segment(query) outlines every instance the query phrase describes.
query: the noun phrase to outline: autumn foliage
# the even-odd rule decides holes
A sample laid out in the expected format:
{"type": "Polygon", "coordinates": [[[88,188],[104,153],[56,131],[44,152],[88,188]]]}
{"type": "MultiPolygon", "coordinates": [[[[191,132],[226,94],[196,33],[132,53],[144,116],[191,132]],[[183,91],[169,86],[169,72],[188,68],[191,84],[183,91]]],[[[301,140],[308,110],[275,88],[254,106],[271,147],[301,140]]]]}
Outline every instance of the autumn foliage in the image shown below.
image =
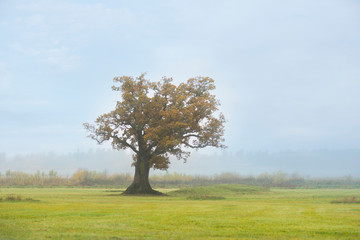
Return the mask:
{"type": "Polygon", "coordinates": [[[129,148],[134,152],[133,156],[135,169],[134,183],[127,189],[126,193],[155,193],[148,182],[150,168],[166,170],[170,163],[169,158],[171,154],[179,159],[186,160],[190,153],[187,149],[197,149],[209,146],[224,148],[224,125],[225,119],[221,113],[217,113],[219,102],[210,92],[215,89],[214,80],[208,77],[198,77],[189,79],[186,83],[182,83],[176,86],[172,83],[172,79],[164,77],[160,82],[152,82],[145,79],[145,75],[143,74],[136,78],[125,76],[113,78],[116,85],[111,90],[121,92],[121,100],[117,102],[115,109],[109,113],[99,116],[93,125],[85,123],[85,127],[90,133],[89,137],[100,143],[111,141],[113,148],[117,150],[129,148]]]}

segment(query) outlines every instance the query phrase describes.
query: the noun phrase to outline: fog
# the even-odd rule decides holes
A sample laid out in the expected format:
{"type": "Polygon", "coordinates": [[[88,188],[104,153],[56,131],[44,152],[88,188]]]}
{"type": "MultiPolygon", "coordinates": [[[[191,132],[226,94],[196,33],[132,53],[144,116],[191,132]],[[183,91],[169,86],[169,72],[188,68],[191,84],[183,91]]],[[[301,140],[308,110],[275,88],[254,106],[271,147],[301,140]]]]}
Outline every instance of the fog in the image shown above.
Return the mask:
{"type": "MultiPolygon", "coordinates": [[[[154,174],[175,173],[179,173],[197,175],[210,175],[228,172],[240,174],[246,176],[251,175],[255,176],[264,173],[275,173],[280,171],[289,174],[297,174],[304,177],[341,177],[350,175],[354,177],[360,177],[360,160],[360,150],[300,150],[296,151],[283,151],[274,153],[264,152],[239,152],[235,154],[231,154],[224,152],[220,154],[213,154],[209,155],[204,153],[194,152],[186,163],[172,158],[172,163],[167,171],[152,170],[154,174]]],[[[7,156],[4,154],[0,154],[0,169],[4,170],[20,171],[30,173],[41,171],[47,172],[51,170],[56,170],[61,176],[71,175],[79,169],[94,170],[101,172],[105,171],[108,173],[133,173],[133,169],[131,166],[132,160],[131,155],[121,151],[120,152],[110,150],[98,149],[85,152],[76,152],[68,154],[60,155],[54,153],[7,156]]]]}
{"type": "Polygon", "coordinates": [[[176,84],[195,76],[209,76],[215,79],[216,89],[214,93],[221,102],[220,110],[227,120],[225,127],[226,151],[209,149],[193,153],[187,164],[174,160],[169,170],[193,174],[209,174],[221,172],[237,172],[245,174],[279,171],[316,176],[340,176],[350,174],[358,176],[360,140],[360,30],[360,5],[358,1],[321,0],[317,1],[269,1],[265,0],[243,1],[228,0],[220,1],[88,1],[0,1],[0,172],[11,170],[33,171],[54,169],[63,174],[70,174],[80,168],[132,173],[130,153],[112,151],[110,145],[99,146],[87,137],[81,123],[92,122],[100,115],[113,109],[120,96],[111,92],[112,77],[124,75],[137,76],[146,71],[148,80],[157,81],[163,76],[173,77],[176,84]]]}

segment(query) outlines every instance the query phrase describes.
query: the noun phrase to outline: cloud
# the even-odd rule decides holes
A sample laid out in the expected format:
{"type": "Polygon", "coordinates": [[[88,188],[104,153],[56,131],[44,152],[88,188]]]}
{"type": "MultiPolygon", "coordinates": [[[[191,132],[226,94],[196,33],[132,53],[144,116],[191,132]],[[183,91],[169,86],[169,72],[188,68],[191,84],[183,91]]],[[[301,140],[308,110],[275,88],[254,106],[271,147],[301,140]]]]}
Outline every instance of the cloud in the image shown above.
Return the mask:
{"type": "MultiPolygon", "coordinates": [[[[93,61],[96,59],[88,59],[87,56],[93,56],[103,49],[107,51],[110,44],[118,44],[120,48],[129,51],[127,47],[143,39],[145,45],[147,41],[145,35],[154,37],[157,34],[151,26],[156,22],[156,17],[148,12],[144,11],[140,11],[134,12],[135,6],[121,4],[117,5],[104,3],[73,3],[66,1],[55,2],[43,1],[20,1],[15,4],[16,11],[6,19],[8,23],[5,29],[7,33],[10,33],[8,37],[8,47],[14,51],[23,55],[40,66],[43,64],[65,71],[73,70],[81,67],[84,62],[89,61],[93,61]],[[15,26],[12,30],[10,26],[15,26]]],[[[137,51],[142,51],[138,47],[137,51]]]]}
{"type": "Polygon", "coordinates": [[[42,61],[49,64],[57,66],[63,70],[70,70],[78,68],[81,64],[81,57],[70,53],[70,49],[64,46],[57,48],[47,49],[45,50],[43,55],[44,57],[42,61]]]}
{"type": "Polygon", "coordinates": [[[72,3],[64,1],[57,2],[41,1],[35,1],[31,2],[24,2],[17,7],[29,15],[26,20],[28,27],[36,27],[36,29],[46,29],[51,31],[51,33],[57,33],[58,36],[63,35],[63,37],[67,37],[71,34],[77,35],[86,32],[96,34],[101,30],[116,29],[117,26],[135,25],[143,19],[137,17],[134,13],[127,8],[123,6],[120,7],[108,6],[102,3],[97,3],[93,4],[89,3],[84,4],[78,3],[72,3]]]}
{"type": "MultiPolygon", "coordinates": [[[[116,97],[110,94],[111,77],[124,74],[133,75],[146,71],[150,79],[157,80],[164,75],[174,78],[175,82],[184,81],[193,76],[204,75],[215,78],[217,88],[215,93],[222,103],[221,109],[227,118],[226,128],[227,142],[233,152],[239,149],[267,149],[332,147],[349,145],[358,147],[360,113],[357,109],[359,104],[359,67],[360,62],[359,6],[352,1],[281,2],[259,1],[158,1],[154,2],[140,1],[123,2],[117,1],[42,1],[8,1],[6,10],[0,9],[2,15],[0,25],[2,36],[0,73],[1,81],[1,110],[13,113],[29,111],[33,121],[24,127],[31,128],[43,118],[51,120],[48,126],[65,121],[77,127],[81,121],[92,121],[96,116],[113,108],[116,97]]],[[[8,122],[14,119],[5,117],[2,121],[8,122]]]]}
{"type": "Polygon", "coordinates": [[[48,47],[44,47],[40,45],[36,46],[31,46],[23,45],[18,43],[12,45],[12,49],[22,55],[38,61],[36,62],[40,65],[44,64],[46,65],[55,67],[58,69],[66,71],[73,70],[81,66],[82,57],[78,55],[72,53],[72,49],[68,47],[64,46],[48,47]]]}

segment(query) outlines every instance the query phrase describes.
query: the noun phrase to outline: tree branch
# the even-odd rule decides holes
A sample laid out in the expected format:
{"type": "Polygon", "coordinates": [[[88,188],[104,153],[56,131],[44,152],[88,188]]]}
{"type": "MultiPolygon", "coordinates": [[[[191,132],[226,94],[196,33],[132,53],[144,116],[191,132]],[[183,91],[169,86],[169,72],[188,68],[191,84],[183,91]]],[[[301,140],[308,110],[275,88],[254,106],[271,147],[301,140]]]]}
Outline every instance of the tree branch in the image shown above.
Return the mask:
{"type": "Polygon", "coordinates": [[[197,134],[188,134],[183,136],[184,138],[191,137],[201,138],[203,137],[197,134]]]}
{"type": "Polygon", "coordinates": [[[135,147],[130,144],[125,140],[120,139],[120,138],[113,134],[110,136],[118,141],[116,142],[123,144],[128,147],[136,153],[140,153],[139,152],[135,147]]]}
{"type": "Polygon", "coordinates": [[[183,141],[181,143],[188,147],[195,149],[203,148],[207,146],[205,145],[196,145],[196,146],[183,141]]]}

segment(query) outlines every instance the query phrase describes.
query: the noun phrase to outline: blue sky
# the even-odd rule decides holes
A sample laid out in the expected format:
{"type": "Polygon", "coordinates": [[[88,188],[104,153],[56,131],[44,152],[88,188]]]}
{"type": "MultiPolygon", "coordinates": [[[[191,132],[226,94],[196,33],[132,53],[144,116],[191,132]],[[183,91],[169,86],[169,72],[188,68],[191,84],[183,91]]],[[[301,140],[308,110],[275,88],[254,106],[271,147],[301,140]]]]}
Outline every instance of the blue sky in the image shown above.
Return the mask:
{"type": "Polygon", "coordinates": [[[217,88],[215,93],[222,103],[221,110],[227,119],[226,128],[226,142],[229,152],[246,151],[271,151],[309,149],[360,149],[360,2],[355,0],[295,1],[134,1],[12,1],[1,0],[0,8],[0,153],[11,154],[49,152],[66,153],[99,147],[88,137],[81,123],[92,122],[99,115],[111,110],[118,96],[111,92],[112,79],[116,76],[127,75],[136,76],[145,71],[149,79],[158,81],[162,76],[172,77],[178,83],[195,76],[209,76],[215,79],[217,88]]]}

